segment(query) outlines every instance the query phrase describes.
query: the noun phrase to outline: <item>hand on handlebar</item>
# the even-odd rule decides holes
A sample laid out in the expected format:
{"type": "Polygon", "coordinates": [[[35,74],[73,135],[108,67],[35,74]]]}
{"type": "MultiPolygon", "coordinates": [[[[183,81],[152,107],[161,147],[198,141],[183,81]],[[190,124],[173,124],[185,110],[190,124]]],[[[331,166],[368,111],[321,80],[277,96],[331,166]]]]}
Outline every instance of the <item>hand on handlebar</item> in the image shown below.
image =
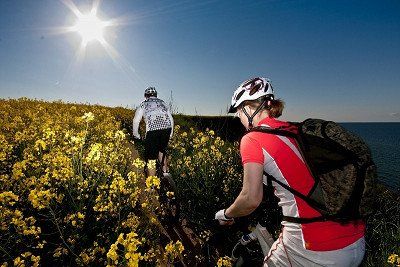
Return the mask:
{"type": "Polygon", "coordinates": [[[232,218],[227,218],[225,214],[225,209],[223,209],[219,211],[215,214],[215,219],[218,220],[220,225],[232,225],[234,223],[234,219],[232,218]]]}

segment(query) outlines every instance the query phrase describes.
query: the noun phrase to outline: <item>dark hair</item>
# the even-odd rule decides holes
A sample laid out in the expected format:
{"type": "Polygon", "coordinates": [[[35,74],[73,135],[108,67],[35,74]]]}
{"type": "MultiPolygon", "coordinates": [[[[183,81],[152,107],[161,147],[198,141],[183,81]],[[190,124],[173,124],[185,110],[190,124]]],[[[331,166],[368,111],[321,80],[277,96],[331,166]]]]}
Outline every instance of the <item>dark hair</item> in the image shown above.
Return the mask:
{"type": "Polygon", "coordinates": [[[281,116],[284,108],[285,104],[281,99],[277,99],[269,100],[264,97],[263,97],[258,98],[258,99],[250,101],[244,101],[242,105],[241,106],[245,105],[249,105],[254,108],[256,108],[261,104],[264,102],[264,106],[263,109],[268,111],[268,115],[273,118],[277,118],[281,116]]]}

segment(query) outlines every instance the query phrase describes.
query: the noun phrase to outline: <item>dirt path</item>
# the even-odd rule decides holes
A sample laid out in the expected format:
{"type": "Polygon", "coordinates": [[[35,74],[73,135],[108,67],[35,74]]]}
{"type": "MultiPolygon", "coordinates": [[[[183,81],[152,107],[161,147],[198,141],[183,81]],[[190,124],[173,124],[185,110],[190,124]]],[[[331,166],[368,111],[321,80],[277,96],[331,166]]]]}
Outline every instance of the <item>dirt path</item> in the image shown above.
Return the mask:
{"type": "MultiPolygon", "coordinates": [[[[163,223],[163,218],[159,218],[160,223],[159,228],[160,232],[167,240],[175,242],[179,239],[185,247],[186,255],[185,257],[180,257],[180,262],[182,266],[194,266],[192,265],[201,266],[205,265],[197,261],[195,256],[201,255],[201,243],[200,239],[190,227],[188,222],[185,218],[181,218],[178,214],[177,218],[170,219],[163,223]]],[[[141,157],[134,144],[130,142],[129,147],[134,159],[141,157]]],[[[144,171],[138,169],[131,163],[130,168],[131,171],[140,172],[144,171]]],[[[145,182],[144,180],[143,186],[145,186],[145,182]]],[[[163,244],[164,247],[167,244],[163,244]]],[[[152,214],[153,216],[156,214],[152,214]]]]}

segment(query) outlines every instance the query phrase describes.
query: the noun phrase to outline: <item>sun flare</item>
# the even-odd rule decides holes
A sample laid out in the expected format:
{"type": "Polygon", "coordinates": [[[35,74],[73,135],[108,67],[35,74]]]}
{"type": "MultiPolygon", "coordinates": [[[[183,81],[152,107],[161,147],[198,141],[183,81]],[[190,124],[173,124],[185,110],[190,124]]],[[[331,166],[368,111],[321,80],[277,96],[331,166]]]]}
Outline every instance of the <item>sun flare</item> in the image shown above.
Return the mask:
{"type": "Polygon", "coordinates": [[[92,5],[91,10],[87,13],[82,13],[72,0],[59,0],[73,13],[75,20],[72,25],[57,28],[57,33],[70,33],[79,34],[81,37],[81,42],[69,67],[66,75],[78,68],[85,57],[87,49],[96,49],[99,47],[93,46],[91,47],[87,44],[97,42],[101,44],[105,51],[110,57],[116,66],[127,74],[130,79],[133,75],[143,83],[135,72],[130,62],[123,58],[120,54],[107,39],[105,35],[105,30],[107,27],[107,32],[111,37],[116,35],[111,33],[114,27],[129,24],[128,18],[123,17],[104,20],[98,17],[98,13],[101,0],[92,0],[92,5]]]}
{"type": "Polygon", "coordinates": [[[83,14],[77,18],[77,23],[73,26],[72,30],[77,32],[81,35],[82,39],[82,43],[85,45],[90,42],[96,40],[102,42],[104,41],[103,32],[104,28],[106,27],[106,23],[100,20],[95,14],[91,12],[91,13],[85,15],[83,14]]]}
{"type": "Polygon", "coordinates": [[[100,42],[102,44],[106,43],[104,36],[104,29],[107,27],[117,26],[117,23],[110,20],[106,21],[102,20],[97,16],[100,3],[100,0],[93,0],[91,11],[87,13],[82,13],[77,7],[72,0],[61,0],[73,13],[76,17],[75,24],[72,26],[67,27],[67,32],[76,32],[81,36],[82,40],[82,46],[86,47],[89,42],[96,41],[100,42]]]}

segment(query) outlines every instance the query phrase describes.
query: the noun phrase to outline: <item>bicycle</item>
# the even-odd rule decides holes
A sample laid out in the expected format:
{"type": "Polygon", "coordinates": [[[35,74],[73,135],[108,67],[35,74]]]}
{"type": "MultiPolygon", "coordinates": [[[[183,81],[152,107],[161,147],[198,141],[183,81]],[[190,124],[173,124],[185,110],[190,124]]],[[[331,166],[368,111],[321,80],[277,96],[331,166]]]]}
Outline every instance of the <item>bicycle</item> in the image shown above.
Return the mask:
{"type": "Polygon", "coordinates": [[[265,258],[268,254],[275,240],[270,233],[270,231],[274,232],[280,228],[281,215],[281,210],[278,206],[278,200],[273,195],[272,187],[264,176],[264,195],[263,202],[260,206],[254,213],[257,224],[255,228],[249,233],[242,235],[241,237],[234,246],[231,253],[231,258],[235,267],[248,266],[262,266],[265,258]],[[269,231],[264,225],[269,224],[269,231]]]}
{"type": "Polygon", "coordinates": [[[237,267],[244,266],[262,266],[264,258],[268,253],[274,241],[271,235],[265,227],[258,223],[255,228],[251,233],[245,234],[241,237],[232,250],[231,257],[233,262],[233,266],[237,267]],[[258,245],[256,245],[256,241],[258,241],[258,245]]]}

